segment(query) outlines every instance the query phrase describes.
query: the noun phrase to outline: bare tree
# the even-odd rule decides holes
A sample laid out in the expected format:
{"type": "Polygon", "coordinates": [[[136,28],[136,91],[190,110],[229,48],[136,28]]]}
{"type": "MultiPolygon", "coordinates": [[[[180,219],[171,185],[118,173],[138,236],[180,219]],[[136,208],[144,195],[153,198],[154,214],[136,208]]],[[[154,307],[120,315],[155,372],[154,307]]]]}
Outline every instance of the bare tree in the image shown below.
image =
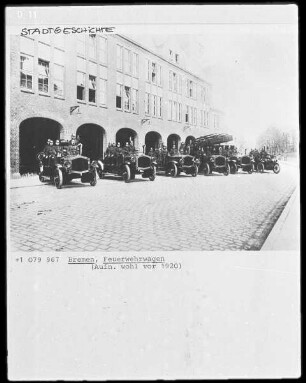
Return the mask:
{"type": "Polygon", "coordinates": [[[257,143],[257,148],[261,148],[265,147],[266,151],[272,154],[283,154],[288,152],[297,150],[297,141],[296,132],[294,131],[289,132],[285,132],[275,127],[270,127],[264,131],[258,138],[257,143]]]}

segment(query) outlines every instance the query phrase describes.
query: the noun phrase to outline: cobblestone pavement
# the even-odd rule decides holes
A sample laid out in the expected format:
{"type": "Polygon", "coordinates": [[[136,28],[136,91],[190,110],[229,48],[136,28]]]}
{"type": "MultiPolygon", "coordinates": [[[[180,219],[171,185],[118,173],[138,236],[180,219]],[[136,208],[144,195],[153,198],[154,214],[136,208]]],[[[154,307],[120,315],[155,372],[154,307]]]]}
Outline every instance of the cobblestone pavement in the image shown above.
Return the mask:
{"type": "Polygon", "coordinates": [[[259,250],[285,206],[296,186],[297,180],[295,167],[283,166],[278,176],[271,172],[260,174],[241,173],[227,177],[216,173],[210,176],[199,175],[195,178],[183,174],[176,179],[160,176],[153,182],[138,176],[136,180],[128,184],[114,178],[99,180],[96,188],[82,183],[77,180],[59,191],[51,184],[41,184],[35,179],[31,182],[22,181],[16,187],[11,183],[10,197],[11,251],[123,251],[220,250],[259,250]]]}

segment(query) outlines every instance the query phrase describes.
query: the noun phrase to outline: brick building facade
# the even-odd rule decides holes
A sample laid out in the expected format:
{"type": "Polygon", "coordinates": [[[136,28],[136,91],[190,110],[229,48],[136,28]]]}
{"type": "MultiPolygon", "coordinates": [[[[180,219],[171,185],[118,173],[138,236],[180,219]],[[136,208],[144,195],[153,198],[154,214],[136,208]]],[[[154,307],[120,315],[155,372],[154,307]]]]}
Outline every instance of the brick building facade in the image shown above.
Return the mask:
{"type": "Polygon", "coordinates": [[[211,107],[211,85],[180,66],[178,53],[168,57],[163,57],[143,47],[139,44],[121,35],[71,35],[50,35],[34,37],[10,36],[10,146],[11,172],[27,173],[36,170],[36,154],[43,149],[47,139],[69,139],[72,134],[79,135],[83,144],[83,153],[93,159],[102,156],[108,144],[118,142],[122,144],[131,139],[139,149],[146,151],[163,143],[170,147],[203,135],[219,131],[222,113],[211,107]]]}

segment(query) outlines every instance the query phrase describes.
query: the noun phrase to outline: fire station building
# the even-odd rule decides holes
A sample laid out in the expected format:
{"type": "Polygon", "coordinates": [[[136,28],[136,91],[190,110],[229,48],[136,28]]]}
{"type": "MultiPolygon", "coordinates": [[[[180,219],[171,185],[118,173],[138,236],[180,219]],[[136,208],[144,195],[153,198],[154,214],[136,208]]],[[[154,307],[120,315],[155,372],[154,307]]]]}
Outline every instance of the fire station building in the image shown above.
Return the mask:
{"type": "Polygon", "coordinates": [[[167,55],[157,54],[126,37],[114,34],[100,35],[49,35],[32,37],[12,36],[10,40],[10,134],[10,156],[12,173],[22,173],[35,172],[37,168],[36,156],[45,146],[47,139],[70,139],[72,134],[79,136],[83,146],[83,154],[93,159],[101,158],[109,143],[125,143],[130,140],[142,151],[146,152],[163,144],[170,148],[179,146],[181,142],[189,142],[195,138],[222,130],[222,113],[211,106],[212,85],[191,73],[180,64],[180,54],[169,50],[167,55]]]}

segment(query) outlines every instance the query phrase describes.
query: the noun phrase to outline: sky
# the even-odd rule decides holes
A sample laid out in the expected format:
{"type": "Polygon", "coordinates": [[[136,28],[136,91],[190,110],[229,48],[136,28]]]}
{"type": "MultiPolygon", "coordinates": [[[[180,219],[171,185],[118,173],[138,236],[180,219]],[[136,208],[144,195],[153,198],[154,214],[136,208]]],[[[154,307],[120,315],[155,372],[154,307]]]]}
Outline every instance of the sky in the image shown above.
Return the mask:
{"type": "Polygon", "coordinates": [[[185,55],[185,67],[211,83],[213,87],[213,106],[222,110],[225,114],[224,122],[228,131],[239,140],[245,140],[248,146],[254,146],[259,135],[269,127],[274,126],[286,131],[299,130],[298,55],[298,41],[297,28],[291,24],[273,24],[269,25],[251,24],[204,25],[200,33],[180,34],[145,34],[130,37],[154,51],[162,44],[177,45],[177,49],[185,55]]]}

